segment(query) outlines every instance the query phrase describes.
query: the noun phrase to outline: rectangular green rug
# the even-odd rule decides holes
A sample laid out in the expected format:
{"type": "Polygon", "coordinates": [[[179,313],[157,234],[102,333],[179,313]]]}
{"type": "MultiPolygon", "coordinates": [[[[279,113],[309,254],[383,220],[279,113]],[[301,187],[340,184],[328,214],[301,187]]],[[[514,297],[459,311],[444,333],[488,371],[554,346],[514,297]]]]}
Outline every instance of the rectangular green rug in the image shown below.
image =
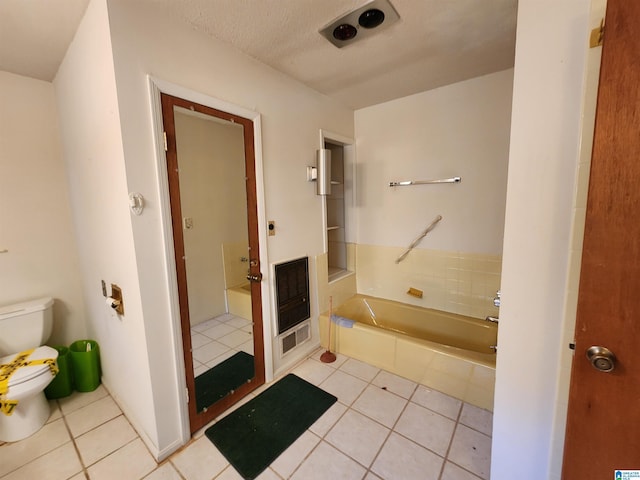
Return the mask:
{"type": "Polygon", "coordinates": [[[337,401],[336,397],[293,374],[289,374],[256,397],[222,419],[206,430],[206,435],[241,475],[245,479],[254,479],[263,471],[327,410],[337,401]]]}
{"type": "Polygon", "coordinates": [[[254,357],[247,353],[241,351],[200,375],[195,378],[196,405],[198,413],[211,405],[254,377],[254,357]]]}

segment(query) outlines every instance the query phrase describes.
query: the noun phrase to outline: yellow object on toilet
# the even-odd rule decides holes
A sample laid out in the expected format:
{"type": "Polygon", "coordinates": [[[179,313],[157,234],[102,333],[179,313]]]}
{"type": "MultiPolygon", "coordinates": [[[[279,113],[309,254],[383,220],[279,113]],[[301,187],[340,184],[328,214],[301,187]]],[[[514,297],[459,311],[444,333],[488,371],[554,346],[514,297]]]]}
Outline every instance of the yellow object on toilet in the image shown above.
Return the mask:
{"type": "Polygon", "coordinates": [[[11,362],[4,364],[0,364],[0,411],[4,414],[8,416],[12,415],[13,411],[18,404],[17,400],[12,400],[5,397],[9,389],[9,383],[13,374],[21,368],[38,365],[48,365],[52,375],[55,376],[58,372],[58,368],[55,359],[51,358],[28,360],[29,356],[36,350],[34,349],[19,352],[11,362]]]}

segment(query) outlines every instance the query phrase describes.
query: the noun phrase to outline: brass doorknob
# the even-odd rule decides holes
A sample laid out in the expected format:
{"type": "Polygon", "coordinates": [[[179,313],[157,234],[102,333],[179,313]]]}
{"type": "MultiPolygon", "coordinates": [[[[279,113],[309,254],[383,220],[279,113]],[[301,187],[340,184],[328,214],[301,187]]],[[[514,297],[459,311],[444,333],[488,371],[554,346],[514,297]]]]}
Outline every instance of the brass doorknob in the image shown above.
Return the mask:
{"type": "Polygon", "coordinates": [[[256,274],[248,274],[246,278],[250,281],[253,282],[261,282],[262,278],[262,274],[260,273],[256,274]]]}
{"type": "Polygon", "coordinates": [[[599,346],[592,346],[586,351],[586,355],[594,368],[599,371],[607,373],[613,371],[615,367],[616,359],[615,354],[605,347],[599,346]]]}

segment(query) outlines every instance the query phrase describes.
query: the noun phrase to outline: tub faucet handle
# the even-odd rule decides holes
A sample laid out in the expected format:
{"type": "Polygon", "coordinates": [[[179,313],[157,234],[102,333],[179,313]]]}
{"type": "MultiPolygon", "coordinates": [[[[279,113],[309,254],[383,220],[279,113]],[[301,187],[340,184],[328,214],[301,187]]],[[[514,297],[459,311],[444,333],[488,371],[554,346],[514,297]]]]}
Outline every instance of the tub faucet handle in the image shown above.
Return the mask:
{"type": "Polygon", "coordinates": [[[496,297],[494,297],[493,302],[495,307],[500,307],[501,299],[501,292],[499,289],[496,293],[496,297]]]}

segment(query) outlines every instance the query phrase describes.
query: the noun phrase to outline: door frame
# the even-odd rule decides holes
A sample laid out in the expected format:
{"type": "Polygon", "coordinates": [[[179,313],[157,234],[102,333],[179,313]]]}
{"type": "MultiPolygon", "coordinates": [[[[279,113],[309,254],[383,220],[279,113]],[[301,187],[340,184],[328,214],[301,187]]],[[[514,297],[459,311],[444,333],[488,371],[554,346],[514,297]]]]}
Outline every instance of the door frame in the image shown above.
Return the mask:
{"type": "MultiPolygon", "coordinates": [[[[147,76],[148,82],[155,148],[158,193],[160,201],[159,209],[164,249],[164,263],[169,295],[170,314],[173,336],[173,350],[167,354],[173,355],[178,372],[185,372],[185,366],[178,289],[178,281],[175,260],[171,210],[166,157],[164,146],[164,132],[161,99],[161,92],[248,119],[253,123],[256,188],[256,199],[259,245],[260,245],[259,260],[262,267],[263,280],[261,284],[265,380],[266,384],[273,379],[273,372],[271,298],[269,286],[271,282],[267,246],[267,223],[265,210],[264,179],[262,148],[261,117],[259,113],[155,77],[147,76]]],[[[179,413],[183,443],[191,438],[186,378],[184,374],[178,374],[176,385],[176,395],[181,399],[179,413]]]]}

